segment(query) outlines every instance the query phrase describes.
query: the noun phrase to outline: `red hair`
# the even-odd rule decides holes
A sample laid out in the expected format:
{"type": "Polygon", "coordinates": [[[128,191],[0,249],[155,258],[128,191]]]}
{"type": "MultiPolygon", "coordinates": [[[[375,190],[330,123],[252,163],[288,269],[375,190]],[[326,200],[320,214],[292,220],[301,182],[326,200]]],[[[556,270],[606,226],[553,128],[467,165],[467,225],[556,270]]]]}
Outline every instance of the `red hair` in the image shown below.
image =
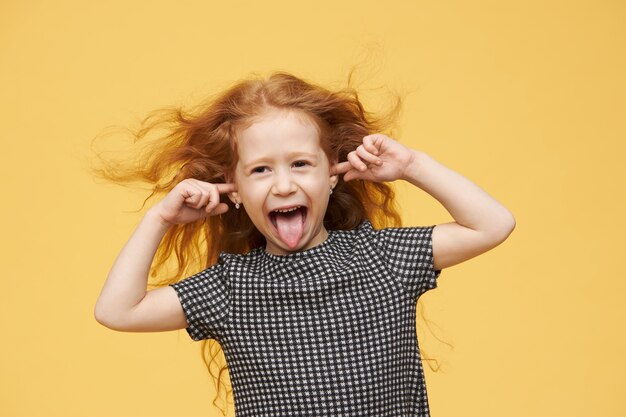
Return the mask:
{"type": "MultiPolygon", "coordinates": [[[[400,98],[384,117],[376,117],[364,109],[355,90],[349,87],[338,91],[331,91],[284,72],[275,72],[267,78],[254,77],[241,81],[192,110],[173,108],[156,111],[145,119],[134,134],[135,142],[148,143],[145,152],[133,167],[101,159],[102,165],[94,170],[96,175],[120,183],[139,181],[151,185],[152,193],[145,199],[144,204],[152,197],[165,194],[186,177],[213,183],[224,183],[237,162],[236,131],[248,126],[272,109],[296,111],[313,121],[319,132],[321,144],[330,161],[345,161],[348,153],[356,149],[366,135],[379,132],[384,133],[394,122],[400,108],[400,98]]],[[[165,235],[156,254],[151,274],[150,286],[161,286],[176,282],[199,268],[204,269],[215,263],[220,251],[243,253],[265,244],[264,237],[256,229],[244,210],[228,210],[225,214],[209,217],[193,223],[172,226],[165,235]],[[155,280],[158,271],[175,257],[177,263],[176,272],[170,277],[160,280],[155,280]]],[[[377,228],[401,225],[401,220],[394,203],[394,193],[389,184],[357,180],[345,182],[340,177],[330,199],[324,221],[327,230],[346,230],[355,228],[367,218],[377,228]]],[[[227,369],[226,364],[220,368],[217,377],[213,372],[211,364],[221,352],[220,344],[211,339],[203,341],[204,360],[209,371],[216,379],[218,397],[221,385],[226,386],[221,379],[227,369]]],[[[223,194],[222,203],[233,204],[223,194]]]]}

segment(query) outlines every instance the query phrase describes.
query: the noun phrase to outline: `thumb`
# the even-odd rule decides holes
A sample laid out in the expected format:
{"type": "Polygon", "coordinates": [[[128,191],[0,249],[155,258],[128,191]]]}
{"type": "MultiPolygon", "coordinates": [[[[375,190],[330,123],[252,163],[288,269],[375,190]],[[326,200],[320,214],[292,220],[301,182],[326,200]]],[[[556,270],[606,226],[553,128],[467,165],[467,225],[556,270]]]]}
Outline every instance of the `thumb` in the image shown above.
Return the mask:
{"type": "Polygon", "coordinates": [[[347,172],[351,169],[352,166],[350,162],[346,161],[343,162],[334,164],[334,165],[330,167],[330,175],[338,175],[343,174],[347,172]]]}
{"type": "Polygon", "coordinates": [[[343,179],[346,182],[348,182],[355,179],[360,179],[360,176],[361,172],[355,169],[352,169],[350,170],[344,174],[343,179]]]}
{"type": "Polygon", "coordinates": [[[343,177],[343,181],[348,182],[357,179],[362,180],[375,181],[375,177],[371,174],[373,173],[368,169],[364,171],[362,171],[355,169],[350,169],[343,177]]]}
{"type": "Polygon", "coordinates": [[[226,213],[229,209],[228,205],[224,203],[219,203],[210,213],[206,213],[207,218],[209,216],[218,215],[226,213]]]}

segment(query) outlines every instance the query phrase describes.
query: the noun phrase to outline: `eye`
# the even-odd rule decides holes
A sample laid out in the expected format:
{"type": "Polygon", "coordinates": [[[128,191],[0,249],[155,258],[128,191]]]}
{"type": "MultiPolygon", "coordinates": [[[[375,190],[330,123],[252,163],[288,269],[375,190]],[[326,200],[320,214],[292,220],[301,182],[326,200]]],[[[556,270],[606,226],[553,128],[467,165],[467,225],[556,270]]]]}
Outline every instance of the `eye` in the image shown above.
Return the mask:
{"type": "Polygon", "coordinates": [[[267,167],[263,166],[259,166],[252,169],[251,173],[264,173],[266,171],[267,167]]]}
{"type": "Polygon", "coordinates": [[[293,164],[296,168],[300,168],[310,164],[306,161],[297,161],[293,164]]]}

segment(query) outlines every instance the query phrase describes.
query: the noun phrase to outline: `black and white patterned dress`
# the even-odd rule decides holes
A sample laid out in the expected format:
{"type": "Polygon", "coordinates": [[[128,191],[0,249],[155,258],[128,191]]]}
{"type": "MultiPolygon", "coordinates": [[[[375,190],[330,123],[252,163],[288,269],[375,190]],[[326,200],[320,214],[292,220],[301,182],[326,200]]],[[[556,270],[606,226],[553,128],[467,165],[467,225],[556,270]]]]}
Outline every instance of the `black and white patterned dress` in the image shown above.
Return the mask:
{"type": "Polygon", "coordinates": [[[228,364],[237,417],[293,417],[297,416],[402,417],[429,416],[428,400],[415,327],[417,298],[427,290],[435,288],[441,271],[434,269],[432,254],[432,230],[436,226],[376,229],[366,220],[358,228],[348,231],[330,231],[327,240],[311,249],[282,256],[270,254],[260,247],[245,255],[222,253],[216,265],[172,285],[177,293],[189,324],[187,331],[193,340],[213,338],[220,342],[228,364]]]}

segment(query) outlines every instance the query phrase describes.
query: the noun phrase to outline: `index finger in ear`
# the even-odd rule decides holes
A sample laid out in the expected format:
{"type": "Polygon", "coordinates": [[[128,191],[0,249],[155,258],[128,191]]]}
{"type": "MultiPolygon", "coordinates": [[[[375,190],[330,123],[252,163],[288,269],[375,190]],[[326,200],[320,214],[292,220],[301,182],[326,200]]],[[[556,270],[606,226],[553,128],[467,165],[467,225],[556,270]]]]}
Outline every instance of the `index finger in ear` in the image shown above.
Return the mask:
{"type": "Polygon", "coordinates": [[[219,193],[221,193],[219,194],[233,192],[237,191],[237,189],[236,184],[232,183],[217,183],[219,184],[215,184],[219,193]]]}
{"type": "Polygon", "coordinates": [[[352,168],[352,164],[348,161],[343,161],[345,162],[338,163],[334,165],[330,168],[330,174],[333,175],[343,174],[347,172],[352,168]]]}

